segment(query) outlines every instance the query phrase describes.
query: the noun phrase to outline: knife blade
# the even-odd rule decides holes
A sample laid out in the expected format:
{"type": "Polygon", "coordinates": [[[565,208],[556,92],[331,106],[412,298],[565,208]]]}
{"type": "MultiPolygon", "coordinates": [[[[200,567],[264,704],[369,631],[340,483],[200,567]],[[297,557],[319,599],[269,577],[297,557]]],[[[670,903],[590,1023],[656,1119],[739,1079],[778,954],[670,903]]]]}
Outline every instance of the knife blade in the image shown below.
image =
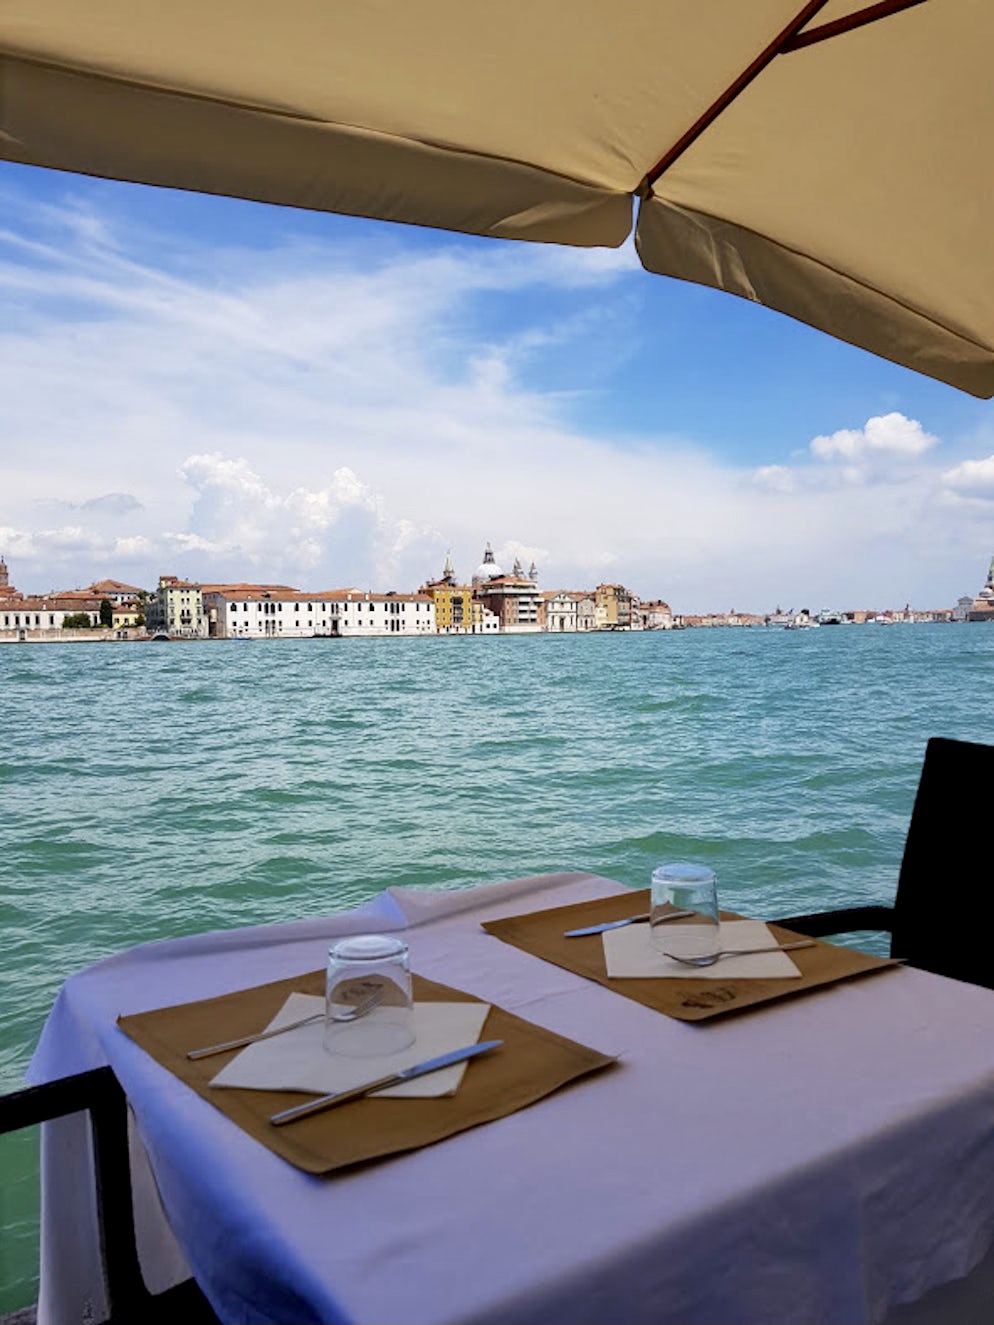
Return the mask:
{"type": "MultiPolygon", "coordinates": [[[[602,923],[565,932],[564,937],[577,937],[598,934],[634,923],[644,922],[650,919],[649,912],[611,922],[602,923]]],[[[666,918],[667,920],[683,918],[693,914],[689,909],[671,912],[666,918]]]]}
{"type": "Polygon", "coordinates": [[[286,1124],[389,1087],[394,1086],[463,1061],[497,1048],[504,1044],[500,1039],[470,1045],[427,1060],[350,1090],[328,1094],[310,1102],[274,1114],[269,1120],[272,1125],[281,1126],[286,1124]]]}

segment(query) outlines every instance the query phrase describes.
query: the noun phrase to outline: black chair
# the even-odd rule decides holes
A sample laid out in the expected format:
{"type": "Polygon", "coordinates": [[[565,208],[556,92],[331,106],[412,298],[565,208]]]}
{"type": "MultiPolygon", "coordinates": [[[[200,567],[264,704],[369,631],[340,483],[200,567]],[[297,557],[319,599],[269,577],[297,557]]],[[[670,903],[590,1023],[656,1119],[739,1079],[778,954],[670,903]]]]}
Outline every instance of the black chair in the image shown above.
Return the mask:
{"type": "Polygon", "coordinates": [[[0,1097],[0,1135],[80,1112],[87,1112],[90,1119],[99,1232],[110,1325],[157,1325],[182,1319],[185,1325],[217,1325],[217,1318],[194,1280],[190,1279],[161,1294],[151,1295],[142,1279],[135,1238],[128,1139],[126,1097],[110,1067],[103,1067],[0,1097]]]}
{"type": "Polygon", "coordinates": [[[994,746],[936,737],[929,740],[905,846],[894,906],[870,905],[782,918],[774,923],[816,938],[871,929],[891,933],[891,954],[923,970],[994,989],[994,957],[990,942],[994,924],[994,895],[991,888],[994,845],[990,840],[991,804],[994,787],[994,746]]]}

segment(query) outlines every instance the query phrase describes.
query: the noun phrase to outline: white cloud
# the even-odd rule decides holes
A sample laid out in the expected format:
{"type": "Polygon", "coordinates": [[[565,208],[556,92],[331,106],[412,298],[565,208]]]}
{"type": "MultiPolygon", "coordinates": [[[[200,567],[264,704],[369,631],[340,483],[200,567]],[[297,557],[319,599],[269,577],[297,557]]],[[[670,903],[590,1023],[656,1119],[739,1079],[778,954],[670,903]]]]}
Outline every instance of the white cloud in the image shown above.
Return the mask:
{"type": "Polygon", "coordinates": [[[785,466],[776,463],[760,467],[753,472],[752,478],[755,485],[760,489],[776,493],[791,493],[795,488],[794,478],[790,470],[785,466]]]}
{"type": "Polygon", "coordinates": [[[994,454],[981,459],[968,459],[941,474],[943,483],[957,495],[984,501],[994,501],[994,454]]]}
{"type": "Polygon", "coordinates": [[[263,574],[267,571],[329,587],[341,581],[342,541],[349,542],[351,555],[371,568],[377,579],[391,578],[399,569],[409,573],[428,547],[434,555],[443,536],[430,526],[387,513],[385,500],[347,466],[339,467],[320,488],[295,487],[285,490],[255,471],[244,458],[232,459],[217,453],[190,455],[180,467],[180,473],[196,494],[190,516],[191,532],[169,534],[167,540],[178,554],[198,553],[263,574]]]}
{"type": "Polygon", "coordinates": [[[26,565],[38,571],[45,577],[30,588],[63,588],[82,583],[89,569],[111,563],[133,565],[144,562],[157,550],[150,540],[140,535],[128,537],[109,537],[77,525],[70,525],[32,530],[9,525],[0,527],[0,550],[9,564],[26,565]]]}
{"type": "MultiPolygon", "coordinates": [[[[883,457],[905,459],[921,456],[937,444],[938,439],[925,431],[920,423],[897,412],[892,412],[885,415],[870,418],[861,429],[844,429],[827,436],[817,436],[810,444],[810,453],[822,460],[864,461],[883,457]]],[[[851,468],[850,473],[855,476],[859,471],[851,468]]]]}

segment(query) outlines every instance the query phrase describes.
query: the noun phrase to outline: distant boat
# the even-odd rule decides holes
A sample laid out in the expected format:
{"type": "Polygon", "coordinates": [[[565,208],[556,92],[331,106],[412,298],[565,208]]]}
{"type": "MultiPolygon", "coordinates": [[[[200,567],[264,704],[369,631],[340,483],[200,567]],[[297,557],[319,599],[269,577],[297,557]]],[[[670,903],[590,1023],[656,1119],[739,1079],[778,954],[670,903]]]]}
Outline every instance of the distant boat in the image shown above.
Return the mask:
{"type": "Polygon", "coordinates": [[[888,625],[895,624],[894,618],[881,614],[879,614],[873,618],[873,624],[882,625],[888,625]]]}

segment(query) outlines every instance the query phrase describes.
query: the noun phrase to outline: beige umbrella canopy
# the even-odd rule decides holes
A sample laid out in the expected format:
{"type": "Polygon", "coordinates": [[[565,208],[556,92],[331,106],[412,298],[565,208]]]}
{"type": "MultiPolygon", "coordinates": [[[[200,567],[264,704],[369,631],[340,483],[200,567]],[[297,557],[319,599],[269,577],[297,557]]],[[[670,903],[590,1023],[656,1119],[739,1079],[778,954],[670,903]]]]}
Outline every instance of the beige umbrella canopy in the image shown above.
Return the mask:
{"type": "Polygon", "coordinates": [[[579,245],[620,245],[630,232],[637,199],[636,245],[647,269],[732,291],[979,396],[994,396],[994,78],[994,4],[989,0],[811,0],[429,0],[4,0],[0,8],[0,155],[15,162],[501,237],[579,245]]]}

